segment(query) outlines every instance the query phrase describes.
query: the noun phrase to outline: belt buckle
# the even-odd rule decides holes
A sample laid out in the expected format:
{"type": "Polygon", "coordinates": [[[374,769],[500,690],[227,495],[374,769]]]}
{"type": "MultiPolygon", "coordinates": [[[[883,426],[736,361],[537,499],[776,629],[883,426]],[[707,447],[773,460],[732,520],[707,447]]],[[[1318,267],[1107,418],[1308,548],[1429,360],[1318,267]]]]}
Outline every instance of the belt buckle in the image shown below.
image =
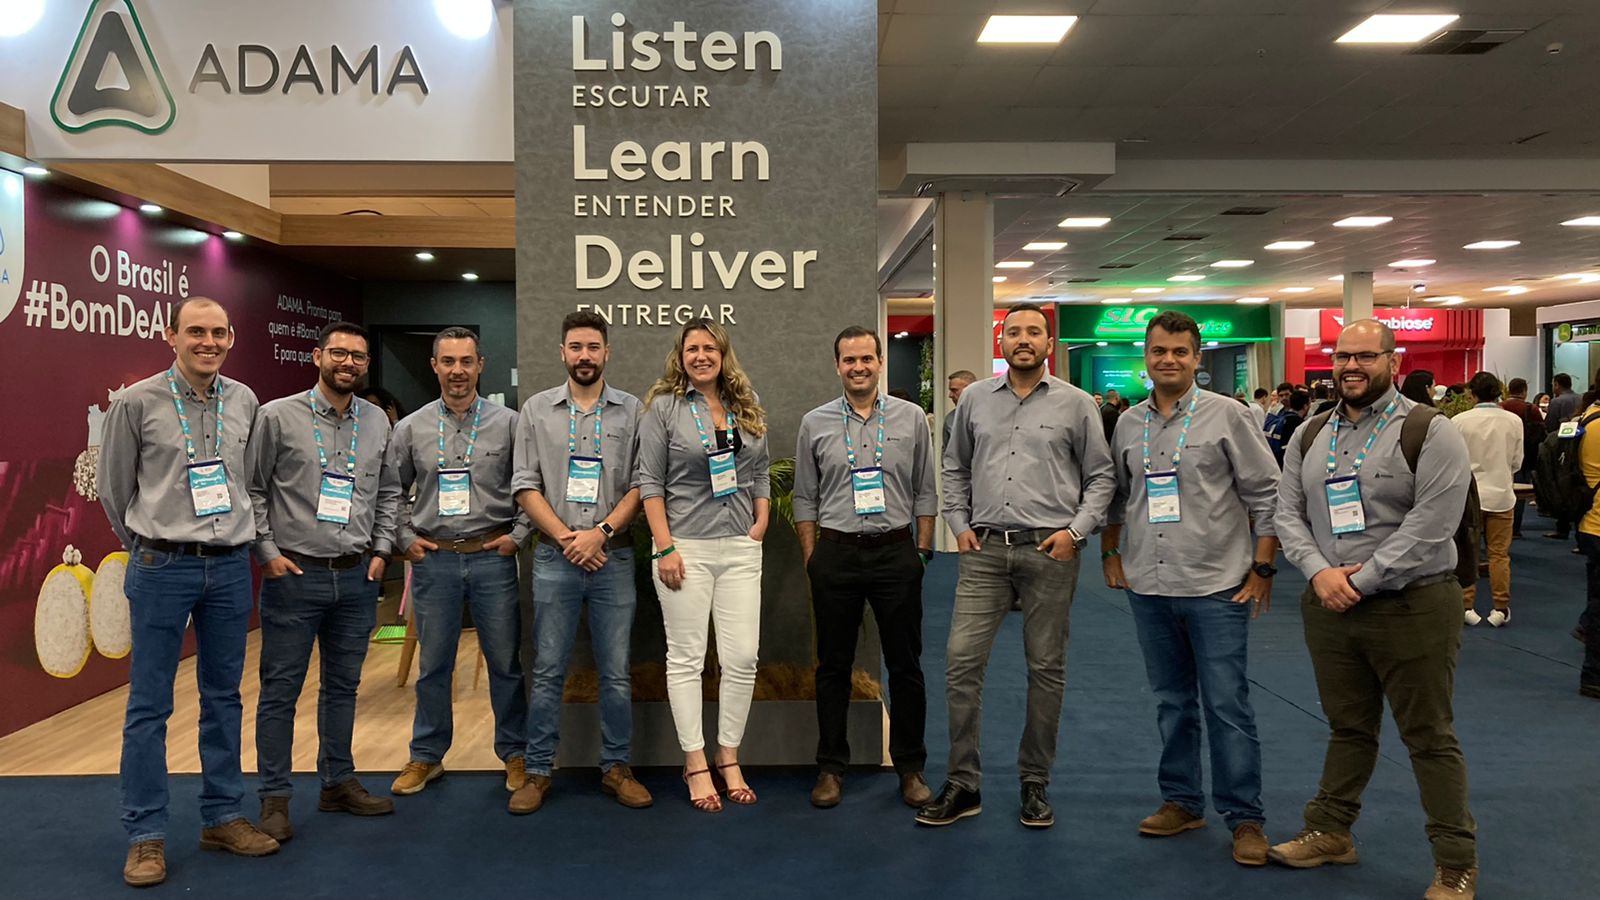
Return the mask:
{"type": "Polygon", "coordinates": [[[1026,542],[1020,541],[1014,544],[1011,536],[1022,534],[1022,531],[1004,530],[1002,536],[1004,545],[1008,547],[1019,545],[1026,542]]]}

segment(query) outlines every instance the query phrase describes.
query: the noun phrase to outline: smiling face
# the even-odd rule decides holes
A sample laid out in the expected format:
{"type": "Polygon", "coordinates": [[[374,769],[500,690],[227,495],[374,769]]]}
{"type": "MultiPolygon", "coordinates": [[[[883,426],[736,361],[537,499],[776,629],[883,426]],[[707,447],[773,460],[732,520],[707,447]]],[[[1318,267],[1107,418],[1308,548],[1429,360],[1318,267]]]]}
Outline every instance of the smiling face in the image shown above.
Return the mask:
{"type": "Polygon", "coordinates": [[[313,351],[313,361],[319,370],[321,383],[331,395],[349,395],[358,392],[364,385],[370,361],[367,341],[362,336],[336,331],[328,336],[326,345],[313,351]]]}
{"type": "Polygon", "coordinates": [[[1011,369],[1021,372],[1032,372],[1043,366],[1053,349],[1048,322],[1042,313],[1032,309],[1013,312],[1003,320],[1000,344],[1002,354],[1011,369]]]}
{"type": "Polygon", "coordinates": [[[446,338],[439,340],[435,356],[429,361],[439,380],[443,397],[450,401],[465,401],[473,395],[483,368],[483,360],[478,351],[476,341],[469,338],[446,338]]]}
{"type": "Polygon", "coordinates": [[[1369,321],[1355,323],[1345,328],[1338,339],[1333,357],[1333,373],[1341,400],[1353,407],[1367,407],[1391,388],[1399,367],[1399,357],[1393,351],[1393,345],[1385,346],[1385,328],[1378,323],[1369,321]]]}
{"type": "Polygon", "coordinates": [[[1144,354],[1146,369],[1156,387],[1166,394],[1176,394],[1187,390],[1193,383],[1200,357],[1193,335],[1187,332],[1169,332],[1158,325],[1149,329],[1145,343],[1144,354]]]}
{"type": "Polygon", "coordinates": [[[722,349],[711,332],[701,329],[692,329],[685,335],[681,355],[681,364],[692,385],[702,393],[708,393],[714,388],[721,373],[722,363],[722,349]]]}
{"type": "Polygon", "coordinates": [[[836,368],[846,392],[858,398],[877,394],[882,368],[882,361],[877,351],[876,338],[866,335],[839,339],[836,368]]]}
{"type": "Polygon", "coordinates": [[[610,351],[605,337],[597,328],[579,327],[568,330],[561,346],[561,359],[573,383],[586,387],[600,381],[609,358],[610,351]]]}
{"type": "Polygon", "coordinates": [[[177,367],[182,375],[192,381],[208,381],[216,376],[234,342],[235,337],[225,310],[215,302],[191,301],[180,310],[179,319],[167,328],[166,337],[175,354],[177,367]]]}

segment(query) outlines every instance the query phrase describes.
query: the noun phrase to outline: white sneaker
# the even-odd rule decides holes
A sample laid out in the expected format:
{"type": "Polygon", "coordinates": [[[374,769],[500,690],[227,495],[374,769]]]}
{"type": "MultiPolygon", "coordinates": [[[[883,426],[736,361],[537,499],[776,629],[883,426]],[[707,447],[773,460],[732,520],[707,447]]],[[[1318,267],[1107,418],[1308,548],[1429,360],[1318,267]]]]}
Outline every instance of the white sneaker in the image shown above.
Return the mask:
{"type": "Polygon", "coordinates": [[[1510,619],[1510,614],[1508,610],[1495,609],[1488,615],[1487,619],[1490,625],[1497,628],[1508,624],[1510,619]]]}
{"type": "Polygon", "coordinates": [[[1466,609],[1464,613],[1464,621],[1466,626],[1474,626],[1478,624],[1482,621],[1482,617],[1471,609],[1466,609]]]}

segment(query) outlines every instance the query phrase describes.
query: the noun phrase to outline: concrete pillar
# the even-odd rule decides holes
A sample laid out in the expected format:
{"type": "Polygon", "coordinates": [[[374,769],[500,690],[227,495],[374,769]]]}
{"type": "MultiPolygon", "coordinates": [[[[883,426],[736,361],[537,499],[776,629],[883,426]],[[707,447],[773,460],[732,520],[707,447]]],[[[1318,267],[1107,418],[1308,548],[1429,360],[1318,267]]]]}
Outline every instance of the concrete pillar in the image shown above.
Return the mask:
{"type": "MultiPolygon", "coordinates": [[[[933,434],[936,451],[942,458],[942,422],[952,408],[947,393],[947,373],[962,369],[972,370],[981,379],[991,374],[993,354],[993,207],[988,195],[940,195],[934,224],[934,312],[935,334],[933,376],[934,413],[933,434]]],[[[942,524],[937,528],[939,550],[954,550],[953,538],[942,524]]]]}
{"type": "Polygon", "coordinates": [[[1373,294],[1373,272],[1346,272],[1343,281],[1343,316],[1346,323],[1372,317],[1374,309],[1373,294]]]}

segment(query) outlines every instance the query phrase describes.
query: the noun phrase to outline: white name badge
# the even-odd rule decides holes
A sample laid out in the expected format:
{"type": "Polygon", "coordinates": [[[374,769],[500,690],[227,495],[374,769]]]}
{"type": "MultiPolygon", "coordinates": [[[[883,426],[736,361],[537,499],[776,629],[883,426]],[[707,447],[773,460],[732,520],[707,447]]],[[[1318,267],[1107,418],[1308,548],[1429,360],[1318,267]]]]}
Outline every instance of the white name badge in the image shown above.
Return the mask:
{"type": "Polygon", "coordinates": [[[1358,476],[1353,475],[1340,477],[1328,479],[1325,483],[1327,503],[1329,510],[1332,533],[1339,534],[1365,532],[1364,509],[1362,503],[1358,476]]]}
{"type": "Polygon", "coordinates": [[[851,470],[851,480],[855,511],[859,515],[868,515],[886,512],[884,482],[884,473],[882,467],[863,467],[851,470]]]}
{"type": "Polygon", "coordinates": [[[469,470],[462,468],[456,469],[440,469],[438,473],[438,489],[437,494],[438,514],[442,516],[464,516],[469,514],[471,509],[471,483],[469,470]]]}
{"type": "Polygon", "coordinates": [[[232,509],[224,466],[220,459],[190,463],[187,467],[187,474],[195,515],[201,517],[229,513],[232,509]]]}
{"type": "Polygon", "coordinates": [[[1147,521],[1153,524],[1181,522],[1178,472],[1174,471],[1145,473],[1145,488],[1147,504],[1147,521]]]}
{"type": "Polygon", "coordinates": [[[344,525],[350,523],[355,479],[350,476],[324,471],[321,478],[316,520],[344,525]]]}
{"type": "Polygon", "coordinates": [[[1577,420],[1560,423],[1557,433],[1560,438],[1572,438],[1578,436],[1580,432],[1577,420]]]}
{"type": "Polygon", "coordinates": [[[601,458],[574,456],[569,458],[565,498],[566,502],[592,505],[597,503],[603,464],[601,458]]]}
{"type": "Polygon", "coordinates": [[[729,448],[708,454],[708,466],[713,496],[718,498],[733,495],[738,491],[736,461],[733,449],[729,448]]]}

